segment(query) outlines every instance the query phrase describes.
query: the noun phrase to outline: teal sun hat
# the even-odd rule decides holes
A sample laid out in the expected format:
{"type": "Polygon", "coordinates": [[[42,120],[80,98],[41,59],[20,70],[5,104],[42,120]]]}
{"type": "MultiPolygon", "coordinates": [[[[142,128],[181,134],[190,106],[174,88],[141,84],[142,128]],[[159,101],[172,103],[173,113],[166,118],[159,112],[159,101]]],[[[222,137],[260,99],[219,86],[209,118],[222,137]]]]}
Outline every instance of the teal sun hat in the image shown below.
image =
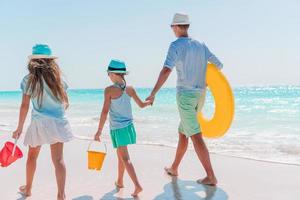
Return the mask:
{"type": "Polygon", "coordinates": [[[52,55],[52,52],[49,46],[45,44],[36,44],[36,45],[32,47],[32,55],[31,55],[27,58],[32,59],[57,59],[57,57],[52,55]]]}
{"type": "Polygon", "coordinates": [[[125,62],[120,60],[114,59],[112,59],[109,64],[107,71],[109,73],[116,73],[125,74],[125,75],[129,74],[129,71],[127,71],[125,62]]]}

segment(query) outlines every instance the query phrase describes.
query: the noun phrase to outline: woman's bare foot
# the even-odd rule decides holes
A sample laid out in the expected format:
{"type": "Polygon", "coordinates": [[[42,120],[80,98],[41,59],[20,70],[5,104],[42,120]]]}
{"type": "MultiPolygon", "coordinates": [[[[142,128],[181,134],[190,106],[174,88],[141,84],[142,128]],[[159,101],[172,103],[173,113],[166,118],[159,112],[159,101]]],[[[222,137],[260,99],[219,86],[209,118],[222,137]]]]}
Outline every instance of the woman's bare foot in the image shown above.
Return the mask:
{"type": "Polygon", "coordinates": [[[123,183],[117,181],[116,180],[115,185],[118,189],[124,188],[124,187],[123,183]]]}
{"type": "Polygon", "coordinates": [[[197,183],[211,186],[215,186],[217,183],[217,179],[214,177],[204,177],[206,178],[197,180],[197,183]]]}
{"type": "Polygon", "coordinates": [[[170,168],[166,167],[164,169],[167,174],[171,176],[178,176],[178,174],[177,170],[173,170],[170,166],[170,168]]]}
{"type": "Polygon", "coordinates": [[[133,197],[137,197],[139,193],[143,190],[141,186],[137,187],[136,187],[134,192],[131,194],[133,197]]]}
{"type": "Polygon", "coordinates": [[[27,189],[27,187],[28,186],[24,185],[20,187],[19,186],[19,191],[23,196],[27,197],[31,196],[31,189],[27,189]]]}

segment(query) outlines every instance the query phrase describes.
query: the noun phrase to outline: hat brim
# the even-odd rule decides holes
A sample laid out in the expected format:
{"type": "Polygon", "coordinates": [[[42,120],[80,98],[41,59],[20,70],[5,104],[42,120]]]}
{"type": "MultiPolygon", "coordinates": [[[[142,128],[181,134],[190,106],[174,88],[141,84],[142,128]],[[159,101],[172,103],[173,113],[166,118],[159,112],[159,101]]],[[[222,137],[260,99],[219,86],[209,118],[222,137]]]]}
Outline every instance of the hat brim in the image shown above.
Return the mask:
{"type": "Polygon", "coordinates": [[[176,23],[171,23],[171,26],[178,25],[190,25],[190,22],[180,22],[176,23]]]}
{"type": "Polygon", "coordinates": [[[55,59],[59,58],[55,56],[43,55],[31,55],[27,57],[31,60],[32,59],[55,59]]]}
{"type": "Polygon", "coordinates": [[[108,73],[115,73],[127,75],[129,74],[129,71],[120,71],[116,70],[112,71],[111,70],[107,70],[108,73]]]}

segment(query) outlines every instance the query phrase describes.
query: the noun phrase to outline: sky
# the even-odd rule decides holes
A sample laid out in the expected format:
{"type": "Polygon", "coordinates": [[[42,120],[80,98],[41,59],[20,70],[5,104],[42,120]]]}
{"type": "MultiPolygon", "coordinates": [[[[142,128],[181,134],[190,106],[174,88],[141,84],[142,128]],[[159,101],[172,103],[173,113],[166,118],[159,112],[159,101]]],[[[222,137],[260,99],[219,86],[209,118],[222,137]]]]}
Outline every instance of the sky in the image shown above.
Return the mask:
{"type": "MultiPolygon", "coordinates": [[[[87,1],[71,0],[46,0],[42,1],[30,0],[25,1],[7,0],[0,0],[0,90],[19,90],[20,81],[27,73],[27,58],[31,53],[32,46],[38,43],[45,43],[50,45],[54,54],[59,57],[58,62],[70,87],[75,88],[102,88],[110,84],[105,70],[111,58],[121,59],[126,62],[131,73],[126,77],[128,82],[135,87],[153,87],[163,63],[170,43],[176,39],[169,25],[175,12],[183,12],[189,14],[192,23],[190,29],[190,36],[205,43],[210,49],[224,64],[223,72],[232,86],[291,85],[300,85],[300,54],[300,2],[296,0],[254,0],[250,1],[236,0],[165,0],[161,1],[145,0],[118,0],[103,1],[91,0],[87,1]]],[[[174,70],[165,87],[176,87],[176,74],[174,70]]]]}

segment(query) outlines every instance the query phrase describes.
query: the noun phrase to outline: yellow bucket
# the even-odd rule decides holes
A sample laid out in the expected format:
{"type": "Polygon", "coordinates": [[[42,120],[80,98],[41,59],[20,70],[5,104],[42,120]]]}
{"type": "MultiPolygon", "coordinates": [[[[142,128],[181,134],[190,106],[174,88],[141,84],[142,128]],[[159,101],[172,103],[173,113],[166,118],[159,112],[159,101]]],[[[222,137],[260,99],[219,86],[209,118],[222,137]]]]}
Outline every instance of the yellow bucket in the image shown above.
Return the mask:
{"type": "Polygon", "coordinates": [[[88,151],[88,169],[93,170],[101,170],[105,157],[107,153],[107,148],[105,143],[104,142],[105,152],[95,151],[90,150],[91,145],[93,142],[93,141],[89,144],[88,151]]]}

